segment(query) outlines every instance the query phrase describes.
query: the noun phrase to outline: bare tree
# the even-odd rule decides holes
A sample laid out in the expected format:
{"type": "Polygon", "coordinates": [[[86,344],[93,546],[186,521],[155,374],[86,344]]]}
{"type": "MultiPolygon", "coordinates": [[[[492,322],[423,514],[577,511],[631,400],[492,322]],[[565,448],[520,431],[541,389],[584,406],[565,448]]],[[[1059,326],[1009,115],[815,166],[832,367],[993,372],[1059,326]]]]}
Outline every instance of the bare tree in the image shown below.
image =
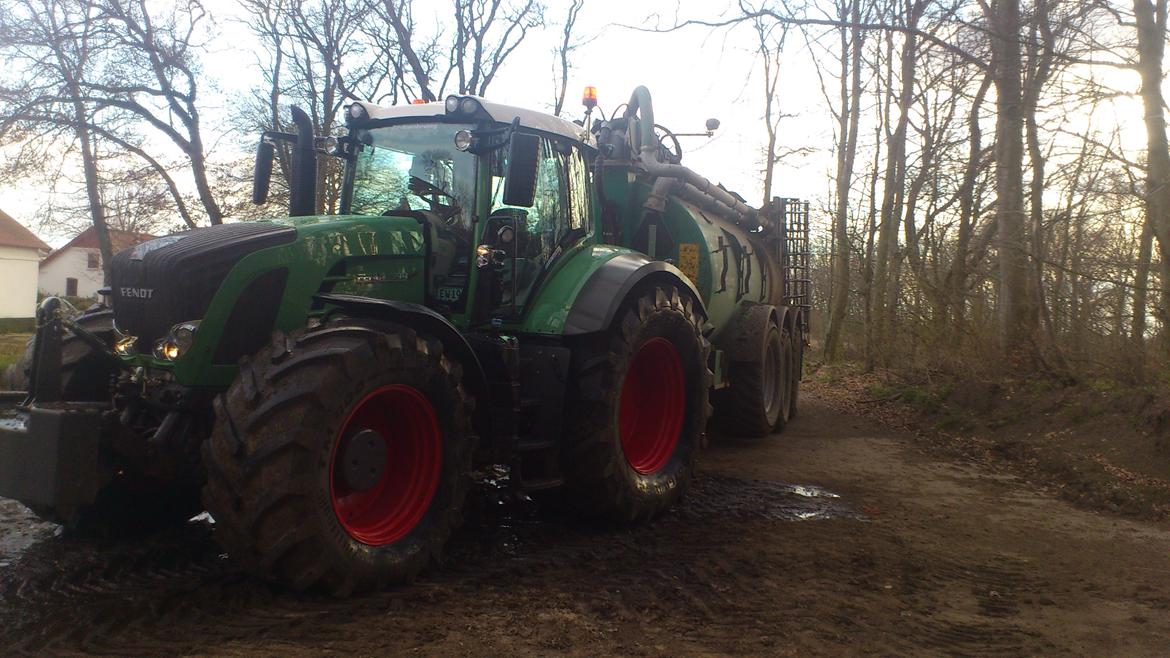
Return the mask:
{"type": "Polygon", "coordinates": [[[206,14],[198,0],[187,0],[162,11],[143,0],[93,0],[98,17],[116,49],[116,55],[109,62],[105,77],[84,82],[83,89],[98,114],[110,109],[131,113],[152,129],[169,139],[187,158],[198,197],[208,219],[213,224],[222,223],[223,215],[208,179],[206,148],[204,144],[198,100],[200,70],[196,53],[201,47],[199,41],[206,14]]]}
{"type": "MultiPolygon", "coordinates": [[[[862,31],[856,27],[842,27],[838,28],[840,43],[840,104],[837,112],[838,130],[835,209],[832,231],[835,245],[832,263],[832,288],[830,295],[832,300],[825,343],[825,359],[831,363],[843,357],[843,326],[846,320],[850,290],[850,255],[849,226],[850,193],[858,143],[862,88],[861,79],[861,60],[864,47],[862,31]]],[[[838,6],[841,20],[859,23],[861,17],[860,0],[851,0],[838,6]]],[[[768,137],[773,138],[771,130],[768,137]]]]}
{"type": "MultiPolygon", "coordinates": [[[[372,99],[393,75],[385,60],[379,59],[377,48],[365,38],[371,29],[372,7],[363,0],[323,0],[312,4],[292,1],[245,0],[243,6],[251,18],[250,27],[266,46],[267,59],[260,62],[267,88],[259,91],[238,121],[242,129],[252,133],[268,128],[282,129],[284,123],[283,106],[296,105],[306,109],[318,134],[332,134],[341,126],[343,106],[348,102],[372,99]]],[[[317,211],[335,213],[340,197],[340,169],[335,161],[320,162],[317,185],[317,211]]],[[[278,161],[287,188],[291,154],[284,148],[279,154],[278,161]]]]}
{"type": "Polygon", "coordinates": [[[1170,285],[1165,284],[1170,281],[1170,148],[1164,111],[1165,101],[1162,90],[1164,53],[1167,34],[1167,0],[1134,0],[1133,6],[1137,41],[1137,62],[1141,80],[1141,95],[1145,111],[1144,118],[1147,135],[1147,161],[1145,195],[1146,220],[1157,240],[1163,285],[1160,315],[1163,326],[1170,326],[1170,285]]]}
{"type": "MultiPolygon", "coordinates": [[[[7,75],[0,91],[0,137],[17,140],[40,137],[47,149],[76,148],[80,158],[89,213],[98,241],[107,278],[112,251],[101,192],[94,135],[91,126],[94,110],[85,87],[93,82],[103,51],[108,45],[101,32],[94,7],[86,0],[14,0],[0,14],[0,56],[7,65],[7,75]]],[[[35,158],[45,158],[45,151],[25,151],[24,155],[35,158]]]]}
{"type": "Polygon", "coordinates": [[[555,99],[553,115],[560,116],[564,107],[570,69],[572,53],[581,45],[580,38],[574,39],[575,35],[574,31],[580,10],[584,7],[584,0],[571,0],[562,29],[562,39],[555,51],[559,72],[554,74],[555,99]]]}
{"type": "Polygon", "coordinates": [[[376,7],[376,15],[393,29],[395,41],[385,44],[385,57],[401,66],[397,80],[406,98],[417,98],[430,102],[442,97],[452,84],[453,91],[483,96],[503,66],[525,39],[530,30],[544,25],[544,6],[535,0],[451,0],[450,9],[454,30],[448,34],[421,36],[416,28],[414,4],[409,0],[382,0],[376,7]]]}

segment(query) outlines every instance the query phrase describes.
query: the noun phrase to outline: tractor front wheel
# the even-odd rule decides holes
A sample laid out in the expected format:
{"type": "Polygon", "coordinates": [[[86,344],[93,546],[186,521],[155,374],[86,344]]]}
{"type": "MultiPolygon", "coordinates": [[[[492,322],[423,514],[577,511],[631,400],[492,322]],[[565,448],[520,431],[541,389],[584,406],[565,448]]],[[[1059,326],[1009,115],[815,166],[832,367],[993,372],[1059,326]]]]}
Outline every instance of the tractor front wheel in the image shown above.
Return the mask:
{"type": "Polygon", "coordinates": [[[276,333],[273,343],[242,364],[236,381],[216,405],[216,426],[203,454],[208,473],[203,500],[216,522],[216,535],[230,554],[261,575],[300,590],[316,587],[340,595],[409,581],[438,558],[452,531],[460,523],[473,450],[470,421],[472,403],[462,390],[460,366],[443,355],[442,344],[399,325],[345,320],[314,331],[290,335],[276,333]]]}
{"type": "Polygon", "coordinates": [[[570,393],[563,464],[570,501],[586,512],[623,521],[646,519],[661,513],[681,497],[689,485],[709,414],[708,392],[711,376],[706,364],[710,346],[702,334],[702,317],[692,299],[671,286],[654,286],[635,294],[619,313],[613,326],[606,333],[586,338],[573,349],[574,383],[570,393]]]}

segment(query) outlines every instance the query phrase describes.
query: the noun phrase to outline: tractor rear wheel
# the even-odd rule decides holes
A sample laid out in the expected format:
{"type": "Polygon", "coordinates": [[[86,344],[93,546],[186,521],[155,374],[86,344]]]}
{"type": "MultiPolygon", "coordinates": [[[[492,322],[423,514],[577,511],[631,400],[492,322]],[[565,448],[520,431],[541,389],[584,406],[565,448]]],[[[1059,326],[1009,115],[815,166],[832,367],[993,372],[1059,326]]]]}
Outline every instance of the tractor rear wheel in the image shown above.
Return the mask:
{"type": "Polygon", "coordinates": [[[762,437],[783,429],[787,422],[791,403],[791,387],[792,347],[787,332],[782,332],[770,318],[761,334],[747,337],[754,342],[748,346],[750,359],[731,362],[729,386],[716,395],[716,413],[722,429],[735,436],[762,437]]]}
{"type": "Polygon", "coordinates": [[[452,531],[459,525],[468,485],[473,445],[470,423],[472,403],[461,388],[461,366],[443,355],[442,343],[397,324],[344,320],[316,330],[286,335],[277,331],[271,344],[241,365],[236,381],[216,403],[216,424],[203,456],[208,473],[203,502],[215,520],[217,537],[228,553],[260,575],[298,589],[318,588],[340,595],[409,581],[439,557],[452,531]]]}
{"type": "Polygon", "coordinates": [[[671,286],[658,285],[634,293],[608,331],[577,345],[573,356],[574,384],[570,391],[563,466],[570,501],[588,513],[622,521],[645,520],[664,511],[681,497],[689,485],[709,414],[708,392],[711,376],[706,364],[710,347],[702,332],[702,318],[692,299],[671,286]]]}

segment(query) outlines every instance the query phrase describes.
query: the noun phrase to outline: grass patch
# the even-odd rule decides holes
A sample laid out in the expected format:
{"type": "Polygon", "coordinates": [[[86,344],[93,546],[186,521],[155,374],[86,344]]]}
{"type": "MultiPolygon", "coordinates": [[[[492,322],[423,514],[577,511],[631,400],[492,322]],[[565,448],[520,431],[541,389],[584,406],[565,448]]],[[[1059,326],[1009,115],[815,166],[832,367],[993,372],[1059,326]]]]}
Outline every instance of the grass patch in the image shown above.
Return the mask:
{"type": "Polygon", "coordinates": [[[32,333],[0,333],[0,372],[22,357],[25,351],[27,341],[32,337],[32,333]]]}
{"type": "Polygon", "coordinates": [[[7,334],[25,334],[35,332],[35,318],[0,318],[0,335],[7,334]]]}
{"type": "Polygon", "coordinates": [[[943,408],[943,400],[946,395],[946,391],[938,391],[927,388],[917,387],[908,387],[902,391],[902,399],[909,404],[923,412],[930,414],[938,414],[943,408]]]}

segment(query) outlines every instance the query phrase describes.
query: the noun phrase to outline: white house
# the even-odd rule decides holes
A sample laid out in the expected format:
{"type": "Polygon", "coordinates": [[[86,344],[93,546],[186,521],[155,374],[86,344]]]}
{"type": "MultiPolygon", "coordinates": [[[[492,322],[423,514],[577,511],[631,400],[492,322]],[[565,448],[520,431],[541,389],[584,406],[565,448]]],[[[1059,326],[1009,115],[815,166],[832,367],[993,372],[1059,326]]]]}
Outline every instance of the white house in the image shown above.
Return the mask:
{"type": "Polygon", "coordinates": [[[31,318],[35,316],[38,282],[38,265],[43,255],[49,251],[49,246],[7,214],[0,210],[0,318],[31,318]]]}
{"type": "MultiPolygon", "coordinates": [[[[51,252],[40,264],[38,287],[41,292],[48,295],[59,295],[92,297],[105,285],[100,250],[95,230],[91,226],[58,249],[51,252]]],[[[114,254],[155,237],[147,234],[114,230],[109,231],[114,254]]]]}

